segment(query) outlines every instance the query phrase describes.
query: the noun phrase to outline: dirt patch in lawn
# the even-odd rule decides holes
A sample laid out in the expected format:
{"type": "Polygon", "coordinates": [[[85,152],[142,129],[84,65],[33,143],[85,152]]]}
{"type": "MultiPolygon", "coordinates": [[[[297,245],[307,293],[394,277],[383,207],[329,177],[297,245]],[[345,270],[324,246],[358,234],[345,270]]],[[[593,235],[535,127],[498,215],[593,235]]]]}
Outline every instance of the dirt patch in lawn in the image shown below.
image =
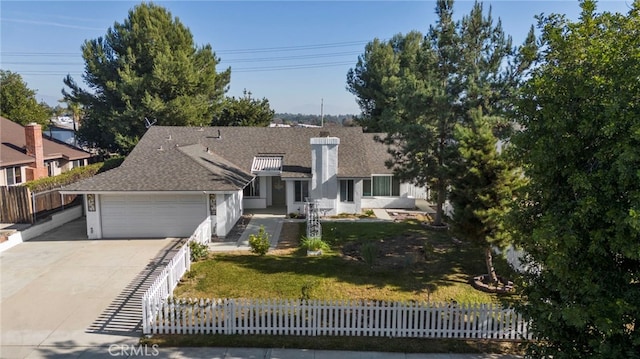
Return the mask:
{"type": "MultiPolygon", "coordinates": [[[[371,242],[374,247],[375,256],[373,266],[376,267],[394,269],[404,268],[411,265],[424,262],[426,258],[425,245],[425,237],[409,234],[385,239],[376,240],[371,242]]],[[[366,262],[366,255],[363,254],[363,248],[365,242],[353,242],[345,243],[342,248],[342,253],[345,259],[366,262]]]]}
{"type": "Polygon", "coordinates": [[[277,255],[286,255],[291,253],[295,251],[299,248],[299,243],[301,235],[302,225],[304,223],[298,222],[283,222],[281,230],[280,235],[276,249],[270,253],[277,255]]]}
{"type": "Polygon", "coordinates": [[[388,215],[392,218],[394,222],[400,222],[408,220],[417,220],[418,222],[425,223],[431,222],[432,220],[431,216],[428,213],[419,211],[407,211],[401,210],[397,211],[391,210],[387,210],[388,215]]]}

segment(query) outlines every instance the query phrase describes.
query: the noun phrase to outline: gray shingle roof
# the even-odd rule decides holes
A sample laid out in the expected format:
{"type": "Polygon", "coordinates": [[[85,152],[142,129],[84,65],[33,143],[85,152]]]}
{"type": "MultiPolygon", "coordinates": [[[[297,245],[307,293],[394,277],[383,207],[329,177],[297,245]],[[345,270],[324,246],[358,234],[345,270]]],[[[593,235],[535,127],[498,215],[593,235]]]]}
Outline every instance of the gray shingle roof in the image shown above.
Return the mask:
{"type": "Polygon", "coordinates": [[[120,167],[63,188],[68,191],[226,191],[241,189],[254,177],[250,171],[255,156],[278,155],[283,157],[282,178],[303,178],[311,176],[311,153],[310,138],[330,136],[341,138],[338,150],[338,176],[344,178],[351,177],[360,178],[372,175],[371,164],[375,164],[377,173],[391,173],[390,169],[382,172],[387,155],[384,145],[375,143],[370,134],[364,134],[360,127],[302,128],[228,127],[188,127],[152,126],[120,167]]]}

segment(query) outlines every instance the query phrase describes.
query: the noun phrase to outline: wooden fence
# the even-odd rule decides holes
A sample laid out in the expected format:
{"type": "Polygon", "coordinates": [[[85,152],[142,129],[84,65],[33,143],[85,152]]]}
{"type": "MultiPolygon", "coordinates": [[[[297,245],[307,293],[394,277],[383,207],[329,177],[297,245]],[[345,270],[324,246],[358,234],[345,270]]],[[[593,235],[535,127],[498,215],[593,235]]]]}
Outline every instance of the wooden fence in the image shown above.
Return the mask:
{"type": "Polygon", "coordinates": [[[71,204],[75,201],[78,195],[72,194],[68,194],[64,195],[60,194],[59,189],[53,189],[47,191],[32,193],[33,198],[35,204],[34,209],[37,214],[57,209],[62,208],[71,204]]]}
{"type": "Polygon", "coordinates": [[[19,186],[0,186],[0,222],[5,223],[33,223],[34,219],[33,214],[33,209],[31,193],[27,187],[19,186]]]}
{"type": "Polygon", "coordinates": [[[145,308],[147,312],[157,313],[148,324],[148,334],[246,334],[328,336],[371,336],[396,337],[521,340],[530,338],[527,330],[528,326],[521,316],[512,309],[492,304],[461,305],[448,303],[408,302],[309,300],[221,299],[206,300],[202,299],[168,299],[160,302],[158,308],[145,308]]]}
{"type": "Polygon", "coordinates": [[[41,215],[47,212],[60,209],[64,209],[64,207],[72,204],[79,195],[61,195],[58,189],[35,193],[31,192],[29,188],[24,186],[0,186],[0,222],[5,223],[32,223],[41,215]]]}

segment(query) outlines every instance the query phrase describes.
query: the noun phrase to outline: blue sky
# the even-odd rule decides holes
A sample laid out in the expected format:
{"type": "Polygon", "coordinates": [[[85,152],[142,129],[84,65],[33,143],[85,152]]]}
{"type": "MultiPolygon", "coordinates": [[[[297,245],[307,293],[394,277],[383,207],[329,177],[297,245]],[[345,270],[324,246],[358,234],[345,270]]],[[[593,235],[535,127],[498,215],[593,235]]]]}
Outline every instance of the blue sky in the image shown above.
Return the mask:
{"type": "MultiPolygon", "coordinates": [[[[196,44],[210,44],[222,61],[219,70],[231,66],[230,96],[241,96],[243,89],[251,91],[254,97],[269,99],[272,108],[278,112],[305,113],[320,113],[320,103],[323,98],[325,114],[360,113],[354,98],[345,88],[347,71],[355,65],[367,42],[375,38],[387,39],[398,33],[406,33],[412,30],[424,32],[435,22],[435,1],[154,1],[166,8],[192,31],[196,44]]],[[[140,2],[122,1],[19,1],[1,0],[0,5],[0,68],[21,74],[28,86],[37,91],[37,98],[54,106],[61,97],[62,79],[68,72],[80,83],[83,69],[80,47],[85,40],[103,36],[115,22],[124,22],[129,10],[140,2]]],[[[501,17],[505,32],[513,37],[515,45],[522,42],[537,13],[564,13],[571,19],[577,19],[579,12],[578,1],[501,0],[484,2],[486,10],[491,5],[494,18],[501,17]]],[[[612,0],[598,2],[598,11],[628,12],[628,0],[612,0]]],[[[457,18],[467,13],[474,2],[458,0],[453,7],[457,18]]]]}

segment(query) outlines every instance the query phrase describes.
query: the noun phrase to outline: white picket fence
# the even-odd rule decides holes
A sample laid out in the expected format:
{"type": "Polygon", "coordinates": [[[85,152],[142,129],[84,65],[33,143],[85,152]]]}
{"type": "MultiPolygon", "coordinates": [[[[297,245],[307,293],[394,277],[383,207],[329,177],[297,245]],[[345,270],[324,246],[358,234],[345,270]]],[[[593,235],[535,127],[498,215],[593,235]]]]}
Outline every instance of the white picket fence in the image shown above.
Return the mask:
{"type": "Polygon", "coordinates": [[[174,299],[170,297],[182,277],[191,267],[189,242],[208,243],[211,237],[211,223],[207,218],[196,229],[191,237],[180,249],[144,294],[142,300],[143,334],[245,334],[355,336],[411,337],[428,338],[474,338],[512,340],[530,339],[527,322],[512,309],[492,304],[463,305],[448,303],[363,301],[311,300],[307,301],[288,299],[271,300],[257,299],[174,299]]]}
{"type": "Polygon", "coordinates": [[[472,338],[514,340],[529,339],[528,326],[521,316],[512,309],[506,309],[499,305],[489,304],[462,305],[456,304],[438,304],[423,302],[410,302],[297,300],[231,299],[168,299],[157,303],[144,302],[148,305],[144,312],[156,313],[147,324],[148,334],[253,334],[321,336],[364,336],[442,338],[472,338]]]}
{"type": "Polygon", "coordinates": [[[149,323],[156,314],[156,312],[147,310],[150,308],[159,308],[166,299],[170,296],[184,274],[184,273],[190,269],[191,261],[191,253],[189,243],[194,242],[207,245],[210,241],[212,232],[211,227],[211,221],[208,216],[196,229],[186,242],[174,256],[150,287],[143,295],[142,302],[143,333],[149,333],[149,323]]]}

